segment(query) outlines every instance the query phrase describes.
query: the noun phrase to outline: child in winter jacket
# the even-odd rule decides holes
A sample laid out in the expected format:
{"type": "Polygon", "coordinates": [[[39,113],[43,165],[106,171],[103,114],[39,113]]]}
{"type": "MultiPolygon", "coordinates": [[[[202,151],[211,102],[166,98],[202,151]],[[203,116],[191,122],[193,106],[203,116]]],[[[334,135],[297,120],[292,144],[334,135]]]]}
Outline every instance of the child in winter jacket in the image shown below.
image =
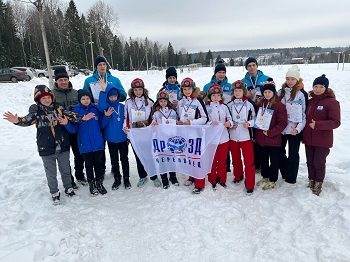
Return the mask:
{"type": "Polygon", "coordinates": [[[121,176],[119,164],[119,158],[122,166],[123,175],[123,179],[124,185],[127,190],[131,188],[129,177],[129,170],[128,147],[127,136],[123,131],[124,115],[124,111],[125,105],[120,103],[120,94],[117,88],[113,83],[109,83],[106,88],[102,88],[102,91],[100,92],[99,99],[98,109],[105,114],[107,120],[107,124],[103,131],[103,136],[105,141],[107,141],[112,165],[112,172],[114,176],[114,182],[112,186],[112,190],[117,190],[121,183],[121,176]]]}
{"type": "MultiPolygon", "coordinates": [[[[140,128],[148,126],[150,124],[150,120],[149,120],[153,104],[153,102],[148,95],[148,91],[145,87],[144,81],[139,78],[135,78],[131,83],[131,87],[128,91],[128,98],[125,103],[125,118],[123,126],[124,133],[128,133],[130,128],[140,128]]],[[[139,187],[143,187],[148,180],[147,174],[141,162],[134,149],[133,149],[137,165],[138,174],[140,179],[137,185],[139,187]]],[[[160,187],[161,183],[156,175],[149,178],[154,182],[155,187],[160,187]]]]}
{"type": "MultiPolygon", "coordinates": [[[[165,90],[161,90],[157,95],[157,99],[153,106],[152,115],[152,121],[151,125],[154,126],[161,124],[162,125],[176,125],[177,118],[177,114],[172,104],[169,100],[169,96],[167,92],[165,90]]],[[[166,173],[160,175],[162,180],[163,188],[165,189],[169,188],[169,181],[166,173]]],[[[176,186],[180,186],[176,176],[176,172],[169,172],[170,178],[171,183],[176,186]]]]}
{"type": "Polygon", "coordinates": [[[217,190],[215,189],[218,182],[222,187],[227,188],[226,182],[227,178],[226,167],[226,158],[228,153],[229,143],[229,136],[227,128],[234,126],[232,120],[229,110],[227,106],[223,101],[223,88],[218,84],[212,84],[208,90],[208,94],[206,98],[206,109],[208,113],[209,120],[206,125],[223,125],[226,127],[222,134],[213,159],[211,171],[208,175],[208,179],[212,186],[213,190],[217,190]]]}
{"type": "Polygon", "coordinates": [[[169,98],[169,100],[172,104],[175,109],[180,98],[180,91],[179,84],[177,80],[177,72],[175,67],[169,67],[166,71],[166,80],[163,84],[163,87],[158,91],[164,91],[168,94],[169,98]]]}
{"type": "Polygon", "coordinates": [[[308,186],[312,191],[312,193],[318,196],[322,190],[322,185],[325,177],[326,169],[326,159],[330,151],[330,149],[333,145],[333,130],[339,127],[341,123],[340,120],[340,107],[339,103],[336,99],[333,90],[329,86],[329,80],[323,75],[316,78],[313,83],[313,89],[310,93],[311,98],[309,101],[306,111],[306,124],[303,133],[303,142],[305,145],[309,182],[308,186]]]}
{"type": "Polygon", "coordinates": [[[279,158],[279,154],[281,143],[281,134],[287,125],[287,112],[285,106],[280,102],[276,92],[275,84],[272,78],[269,78],[264,84],[262,91],[263,97],[257,104],[259,107],[254,127],[256,128],[256,132],[254,134],[258,147],[260,157],[261,171],[262,179],[257,182],[257,187],[264,183],[263,190],[275,188],[278,178],[279,158]]]}
{"type": "MultiPolygon", "coordinates": [[[[180,97],[182,97],[177,106],[177,111],[179,118],[177,122],[178,125],[204,125],[208,121],[208,117],[206,109],[204,104],[202,100],[198,98],[200,93],[200,89],[196,85],[194,81],[190,78],[186,78],[182,80],[180,87],[180,97]]],[[[199,194],[203,190],[205,183],[205,179],[196,179],[190,176],[189,179],[185,181],[184,185],[189,186],[195,183],[195,187],[192,192],[195,194],[199,194]]]]}
{"type": "Polygon", "coordinates": [[[286,82],[282,84],[282,88],[279,92],[278,95],[281,101],[286,107],[288,119],[287,127],[282,132],[282,143],[280,149],[280,162],[279,167],[282,177],[286,181],[281,186],[292,186],[296,185],[299,165],[299,152],[301,137],[301,133],[305,126],[306,120],[305,109],[306,111],[306,104],[305,97],[301,90],[303,89],[303,80],[300,76],[300,70],[297,65],[293,65],[286,73],[286,82]],[[286,155],[286,147],[288,141],[288,158],[286,155]]]}
{"type": "Polygon", "coordinates": [[[37,143],[39,155],[42,159],[44,166],[49,189],[53,200],[53,204],[56,205],[60,203],[60,193],[58,187],[56,161],[57,161],[66,195],[71,196],[75,195],[72,186],[72,182],[70,172],[69,156],[70,154],[70,147],[68,134],[64,127],[61,125],[60,120],[63,117],[67,118],[74,122],[85,121],[90,119],[95,115],[89,114],[84,116],[75,114],[60,107],[55,104],[55,97],[50,89],[42,84],[35,87],[34,94],[34,100],[36,104],[31,105],[29,109],[29,114],[23,117],[19,117],[9,112],[4,112],[4,119],[15,124],[16,125],[25,127],[35,124],[37,129],[37,143]]]}
{"type": "Polygon", "coordinates": [[[75,112],[84,115],[94,112],[95,118],[90,121],[78,124],[69,122],[65,126],[68,131],[72,133],[78,133],[78,142],[79,150],[84,159],[87,177],[90,193],[93,197],[99,194],[106,194],[107,192],[103,185],[102,154],[104,150],[104,141],[102,136],[101,129],[107,124],[102,123],[103,117],[95,104],[91,103],[92,97],[90,90],[78,90],[78,97],[79,103],[74,107],[73,112],[75,112]]]}
{"type": "Polygon", "coordinates": [[[232,85],[233,94],[232,99],[228,104],[234,123],[233,127],[229,129],[230,137],[229,148],[232,155],[233,163],[234,177],[233,184],[238,185],[243,181],[245,173],[245,186],[247,195],[251,195],[253,193],[255,182],[254,148],[252,140],[251,129],[254,125],[255,117],[255,110],[253,104],[249,101],[248,96],[249,96],[246,84],[241,80],[237,80],[232,85]],[[242,156],[244,160],[244,169],[243,171],[242,156]]]}

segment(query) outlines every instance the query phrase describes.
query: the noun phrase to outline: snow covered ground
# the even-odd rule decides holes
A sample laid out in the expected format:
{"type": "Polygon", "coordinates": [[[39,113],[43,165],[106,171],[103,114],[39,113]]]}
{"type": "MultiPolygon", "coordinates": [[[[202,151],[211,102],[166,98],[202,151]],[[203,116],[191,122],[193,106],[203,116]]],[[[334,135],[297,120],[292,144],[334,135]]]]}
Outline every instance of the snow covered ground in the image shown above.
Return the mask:
{"type": "MultiPolygon", "coordinates": [[[[301,157],[297,188],[277,188],[266,192],[257,187],[252,196],[245,196],[243,184],[236,186],[232,185],[233,175],[228,174],[228,189],[219,188],[215,193],[209,186],[199,195],[191,195],[191,189],[181,185],[186,177],[178,174],[181,187],[171,187],[167,190],[156,188],[150,182],[143,188],[136,188],[138,178],[133,152],[129,153],[133,189],[112,191],[113,177],[107,172],[105,182],[108,194],[104,196],[90,197],[87,187],[80,187],[74,198],[61,197],[61,206],[53,206],[48,189],[41,159],[36,150],[35,136],[36,130],[35,126],[24,128],[18,127],[4,120],[0,120],[0,222],[0,261],[230,261],[350,261],[350,159],[349,155],[350,141],[350,64],[346,64],[344,71],[337,71],[337,64],[300,65],[306,91],[311,89],[314,78],[326,73],[341,105],[343,123],[335,132],[335,141],[327,162],[327,172],[323,191],[318,198],[307,189],[307,170],[305,162],[304,145],[300,148],[301,157]]],[[[33,101],[34,85],[48,83],[47,79],[37,79],[16,84],[0,82],[0,114],[8,111],[24,116],[33,101]]],[[[153,98],[165,79],[165,71],[143,72],[113,72],[128,90],[132,78],[139,77],[143,79],[153,98]]],[[[211,79],[213,68],[202,68],[193,72],[187,72],[177,75],[180,81],[185,77],[192,77],[200,88],[211,79]]],[[[282,83],[290,65],[259,67],[265,74],[273,77],[279,87],[282,83]]],[[[246,71],[241,67],[227,67],[227,76],[231,82],[242,78],[246,71]]],[[[82,88],[85,76],[77,76],[70,79],[76,89],[82,88]]],[[[106,171],[110,171],[110,162],[108,157],[106,171]]],[[[59,178],[61,191],[63,187],[59,178]]]]}

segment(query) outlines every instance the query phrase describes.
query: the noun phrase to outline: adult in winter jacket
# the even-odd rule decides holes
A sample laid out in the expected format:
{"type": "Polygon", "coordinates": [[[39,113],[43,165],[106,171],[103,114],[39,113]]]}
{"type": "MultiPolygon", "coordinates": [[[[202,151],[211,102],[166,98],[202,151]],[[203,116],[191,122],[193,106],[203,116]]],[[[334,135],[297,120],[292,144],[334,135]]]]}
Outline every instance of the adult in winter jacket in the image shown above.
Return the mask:
{"type": "Polygon", "coordinates": [[[306,104],[305,97],[302,91],[303,89],[303,80],[300,76],[300,70],[298,66],[294,65],[286,72],[286,80],[278,94],[281,101],[286,107],[288,118],[288,122],[287,126],[282,133],[282,143],[280,149],[280,165],[279,167],[282,177],[286,181],[281,186],[292,186],[296,184],[299,166],[299,151],[302,133],[306,122],[306,117],[305,113],[306,109],[306,104]],[[288,158],[286,152],[286,146],[288,142],[288,158]]]}
{"type": "Polygon", "coordinates": [[[78,122],[88,120],[94,116],[92,113],[85,116],[75,114],[60,107],[55,104],[55,97],[50,89],[42,84],[35,87],[34,94],[34,98],[35,104],[31,105],[29,109],[29,113],[23,117],[19,117],[9,112],[4,112],[4,119],[9,121],[19,126],[25,127],[35,124],[37,129],[37,145],[39,154],[42,159],[45,170],[48,185],[54,205],[60,204],[60,193],[58,188],[57,173],[57,169],[56,165],[58,164],[62,180],[66,195],[71,196],[75,195],[72,186],[72,181],[70,176],[69,153],[70,148],[68,134],[64,127],[61,124],[62,117],[67,118],[74,122],[78,122]]]}
{"type": "Polygon", "coordinates": [[[271,78],[269,78],[262,88],[263,96],[258,102],[259,110],[256,117],[254,137],[255,137],[259,152],[261,164],[261,171],[262,179],[257,182],[257,186],[264,184],[263,190],[275,188],[278,179],[279,159],[279,152],[282,140],[281,135],[282,131],[287,127],[287,112],[285,106],[280,102],[278,97],[276,94],[275,84],[271,78]]]}
{"type": "MultiPolygon", "coordinates": [[[[73,110],[74,106],[78,104],[78,91],[73,88],[72,84],[69,80],[68,73],[64,67],[58,67],[54,72],[55,77],[55,81],[54,86],[52,91],[56,98],[56,104],[62,107],[67,110],[73,110]]],[[[88,184],[84,176],[84,160],[79,151],[77,140],[77,133],[69,133],[69,139],[70,145],[74,155],[74,161],[75,177],[80,184],[84,185],[88,184]]],[[[72,182],[73,189],[77,189],[78,187],[74,181],[73,177],[71,174],[72,182]]]]}
{"type": "Polygon", "coordinates": [[[313,194],[318,195],[321,193],[326,171],[326,159],[330,151],[330,149],[333,145],[333,130],[339,127],[341,123],[340,120],[340,104],[336,99],[333,90],[329,86],[329,81],[324,74],[321,76],[316,78],[313,83],[313,90],[309,93],[311,98],[309,101],[306,111],[306,124],[303,133],[303,142],[305,145],[309,182],[308,187],[312,190],[313,194]]]}
{"type": "Polygon", "coordinates": [[[214,70],[214,74],[212,77],[210,82],[206,84],[203,88],[203,92],[204,90],[207,94],[211,85],[215,84],[219,84],[222,87],[223,91],[223,100],[226,105],[231,99],[231,85],[228,81],[228,79],[226,76],[226,69],[225,65],[223,61],[220,61],[216,66],[214,70]]]}
{"type": "Polygon", "coordinates": [[[94,64],[95,68],[95,70],[92,75],[85,79],[84,85],[83,88],[85,90],[89,90],[92,94],[92,102],[97,103],[99,98],[99,94],[101,90],[101,85],[106,85],[109,83],[113,83],[116,87],[120,94],[120,102],[122,102],[126,100],[126,93],[119,79],[111,74],[107,66],[107,60],[102,56],[98,55],[95,60],[94,64]]]}

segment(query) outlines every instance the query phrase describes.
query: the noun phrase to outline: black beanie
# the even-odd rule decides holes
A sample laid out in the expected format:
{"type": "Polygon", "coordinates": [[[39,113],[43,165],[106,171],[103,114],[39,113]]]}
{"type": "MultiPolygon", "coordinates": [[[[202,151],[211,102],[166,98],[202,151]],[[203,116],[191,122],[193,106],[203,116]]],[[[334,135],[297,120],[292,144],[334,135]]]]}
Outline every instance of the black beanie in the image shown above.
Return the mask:
{"type": "Polygon", "coordinates": [[[253,57],[249,57],[245,62],[245,68],[247,69],[248,64],[253,62],[254,63],[258,66],[258,64],[257,60],[253,57]]]}
{"type": "Polygon", "coordinates": [[[88,96],[92,101],[92,96],[90,91],[88,90],[81,89],[79,90],[78,91],[78,99],[79,103],[80,101],[83,96],[88,96]]]}
{"type": "Polygon", "coordinates": [[[176,67],[169,67],[166,71],[166,78],[167,80],[170,76],[174,76],[177,80],[177,72],[175,68],[176,67]]]}
{"type": "Polygon", "coordinates": [[[96,69],[98,65],[98,64],[102,62],[105,62],[107,65],[107,61],[103,56],[99,55],[98,55],[95,60],[95,61],[94,65],[96,69]]]}
{"type": "Polygon", "coordinates": [[[276,91],[276,86],[274,80],[273,82],[273,78],[268,78],[266,82],[264,82],[264,85],[261,91],[262,93],[263,94],[265,90],[269,90],[273,92],[275,96],[277,92],[276,91]]]}
{"type": "Polygon", "coordinates": [[[70,79],[69,78],[68,74],[65,68],[63,67],[60,67],[56,68],[54,72],[55,80],[56,81],[60,78],[66,78],[70,79]]]}
{"type": "Polygon", "coordinates": [[[222,71],[226,72],[226,68],[224,63],[223,61],[219,61],[219,62],[216,66],[214,72],[214,76],[217,72],[222,71]]]}
{"type": "Polygon", "coordinates": [[[326,77],[325,74],[322,74],[322,76],[316,78],[313,83],[313,86],[318,85],[316,84],[322,85],[327,89],[329,85],[329,81],[326,77]]]}

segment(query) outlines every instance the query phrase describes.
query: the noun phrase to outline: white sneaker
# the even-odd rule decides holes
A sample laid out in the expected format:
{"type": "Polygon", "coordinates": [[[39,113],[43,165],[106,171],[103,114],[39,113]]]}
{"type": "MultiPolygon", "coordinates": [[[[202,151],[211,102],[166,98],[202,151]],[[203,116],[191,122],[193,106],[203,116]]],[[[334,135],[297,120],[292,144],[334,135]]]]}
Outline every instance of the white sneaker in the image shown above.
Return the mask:
{"type": "Polygon", "coordinates": [[[281,187],[286,188],[294,188],[298,185],[296,183],[292,184],[284,181],[281,185],[281,187]]]}

